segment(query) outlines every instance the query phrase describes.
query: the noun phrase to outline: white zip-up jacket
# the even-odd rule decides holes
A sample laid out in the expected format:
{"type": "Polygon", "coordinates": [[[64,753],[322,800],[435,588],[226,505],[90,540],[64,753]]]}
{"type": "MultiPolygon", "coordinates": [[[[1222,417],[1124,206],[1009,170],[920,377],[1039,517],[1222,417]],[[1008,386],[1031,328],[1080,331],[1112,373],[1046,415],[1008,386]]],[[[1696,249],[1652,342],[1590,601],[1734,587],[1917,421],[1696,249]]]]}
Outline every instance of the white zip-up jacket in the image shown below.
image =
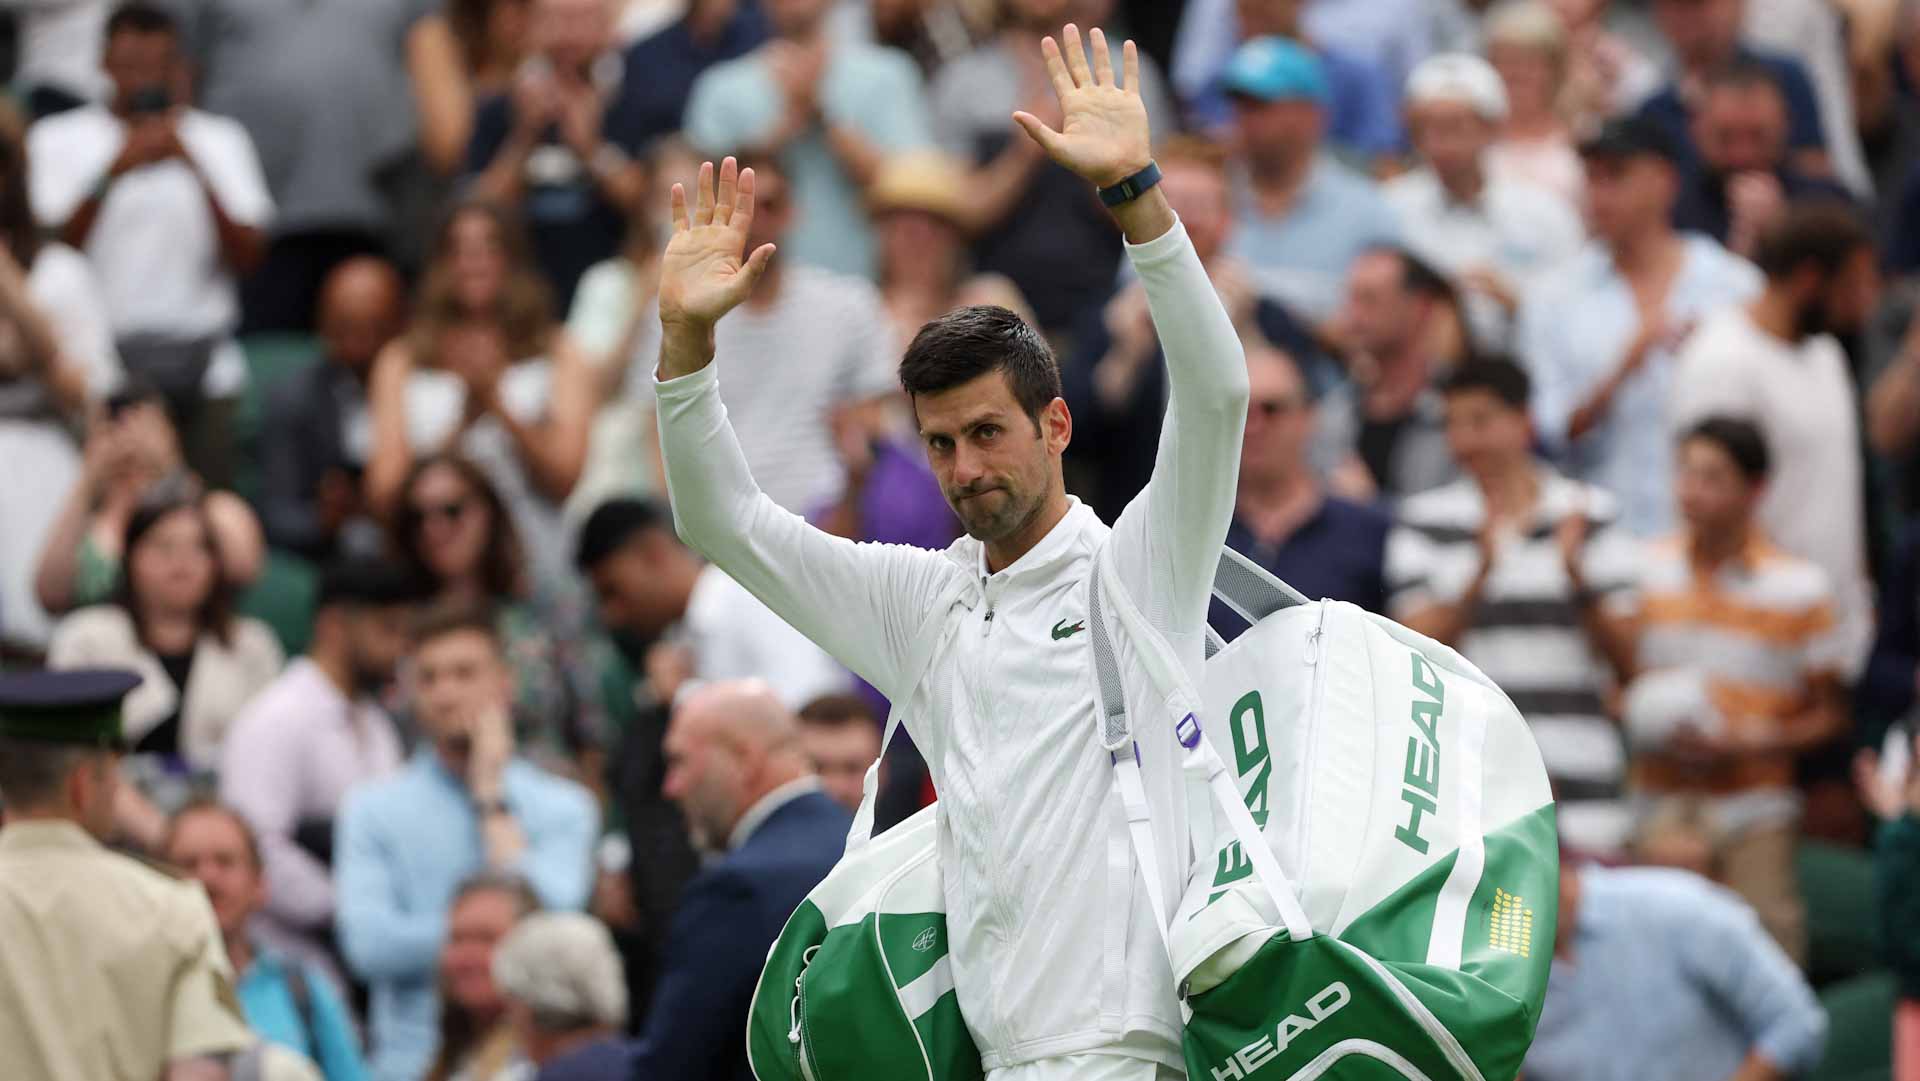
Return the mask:
{"type": "Polygon", "coordinates": [[[1167,234],[1126,250],[1146,290],[1170,369],[1171,398],[1152,481],[1110,528],[1079,501],[1032,550],[996,574],[987,574],[983,544],[965,537],[943,552],[847,541],[814,529],[764,496],[751,478],[716,388],[722,364],[738,379],[781,357],[721,357],[701,371],[657,384],[660,429],[675,520],[682,537],[822,647],[899,703],[940,795],[950,955],[959,1005],[989,1070],[1065,1054],[1101,1052],[1149,1058],[1180,1069],[1180,1016],[1165,950],[1142,891],[1150,883],[1176,908],[1191,861],[1186,807],[1167,710],[1198,709],[1198,703],[1169,703],[1140,672],[1126,634],[1114,634],[1163,860],[1145,876],[1136,873],[1098,724],[1096,680],[1086,625],[1092,557],[1104,544],[1128,596],[1171,646],[1198,686],[1211,581],[1233,506],[1248,390],[1239,339],[1181,225],[1167,234]],[[912,642],[931,618],[940,637],[922,678],[906,670],[912,642]],[[958,584],[962,598],[943,614],[930,610],[958,584]]]}

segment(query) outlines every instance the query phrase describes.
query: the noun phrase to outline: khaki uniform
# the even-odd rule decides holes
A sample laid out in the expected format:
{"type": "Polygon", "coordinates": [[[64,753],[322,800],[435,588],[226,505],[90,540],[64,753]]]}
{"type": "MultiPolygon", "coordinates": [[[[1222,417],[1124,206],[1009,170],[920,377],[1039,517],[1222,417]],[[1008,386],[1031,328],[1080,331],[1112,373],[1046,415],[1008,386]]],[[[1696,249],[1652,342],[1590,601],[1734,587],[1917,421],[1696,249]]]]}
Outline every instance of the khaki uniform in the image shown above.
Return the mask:
{"type": "Polygon", "coordinates": [[[239,1051],[254,1042],[233,992],[231,970],[209,905],[198,884],[176,880],[106,849],[74,823],[26,820],[0,828],[0,1078],[45,1081],[157,1081],[171,1061],[239,1051]]]}

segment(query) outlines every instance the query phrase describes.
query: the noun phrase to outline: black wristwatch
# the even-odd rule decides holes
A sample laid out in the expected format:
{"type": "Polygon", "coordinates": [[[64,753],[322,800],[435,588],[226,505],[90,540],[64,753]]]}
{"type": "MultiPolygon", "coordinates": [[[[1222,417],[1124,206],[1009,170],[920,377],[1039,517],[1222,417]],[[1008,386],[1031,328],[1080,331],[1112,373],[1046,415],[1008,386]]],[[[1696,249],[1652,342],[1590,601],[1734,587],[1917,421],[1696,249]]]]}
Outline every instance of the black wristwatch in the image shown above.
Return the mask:
{"type": "Polygon", "coordinates": [[[1096,189],[1104,206],[1111,208],[1120,206],[1137,198],[1158,184],[1163,177],[1156,163],[1150,161],[1144,168],[1113,185],[1096,189]]]}

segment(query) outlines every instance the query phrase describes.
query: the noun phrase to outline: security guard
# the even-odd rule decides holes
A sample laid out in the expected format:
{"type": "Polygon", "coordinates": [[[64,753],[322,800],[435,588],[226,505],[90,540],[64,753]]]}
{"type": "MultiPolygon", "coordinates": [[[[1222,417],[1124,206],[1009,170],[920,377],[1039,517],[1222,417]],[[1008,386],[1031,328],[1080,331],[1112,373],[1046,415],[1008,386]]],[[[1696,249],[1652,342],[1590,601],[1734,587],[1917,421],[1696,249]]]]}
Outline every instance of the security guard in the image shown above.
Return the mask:
{"type": "Polygon", "coordinates": [[[227,1078],[236,1055],[254,1042],[231,989],[231,971],[206,897],[196,883],[177,880],[108,850],[95,839],[110,830],[121,748],[121,699],[141,681],[137,674],[113,670],[77,670],[0,677],[0,797],[6,812],[0,831],[0,1078],[57,1081],[158,1081],[162,1078],[227,1078]]]}

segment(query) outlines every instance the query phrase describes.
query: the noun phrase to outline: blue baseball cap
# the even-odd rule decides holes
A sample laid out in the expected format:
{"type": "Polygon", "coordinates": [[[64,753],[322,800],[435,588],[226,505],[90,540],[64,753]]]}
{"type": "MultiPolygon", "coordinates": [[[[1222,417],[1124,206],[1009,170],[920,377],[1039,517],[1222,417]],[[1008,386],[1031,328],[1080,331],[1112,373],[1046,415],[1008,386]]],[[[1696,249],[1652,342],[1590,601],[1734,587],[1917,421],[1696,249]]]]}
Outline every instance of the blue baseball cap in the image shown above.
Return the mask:
{"type": "Polygon", "coordinates": [[[1223,82],[1227,93],[1265,101],[1304,100],[1323,105],[1330,99],[1330,89],[1322,60],[1308,48],[1285,38],[1266,36],[1247,41],[1235,51],[1224,72],[1223,82]]]}

